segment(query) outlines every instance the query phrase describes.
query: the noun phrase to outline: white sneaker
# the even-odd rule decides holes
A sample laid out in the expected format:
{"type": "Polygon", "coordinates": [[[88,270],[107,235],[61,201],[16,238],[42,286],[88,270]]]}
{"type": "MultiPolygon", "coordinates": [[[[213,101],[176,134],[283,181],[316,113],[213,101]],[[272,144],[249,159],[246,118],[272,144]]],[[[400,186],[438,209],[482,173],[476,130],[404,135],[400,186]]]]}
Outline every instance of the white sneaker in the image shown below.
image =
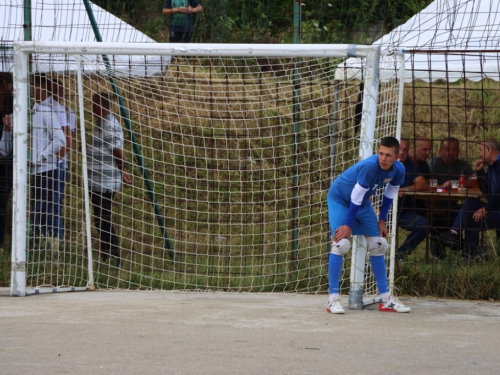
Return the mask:
{"type": "Polygon", "coordinates": [[[328,303],[327,312],[334,314],[344,314],[345,312],[345,311],[341,304],[339,299],[336,299],[328,303]]]}
{"type": "Polygon", "coordinates": [[[410,308],[406,306],[402,303],[395,297],[394,296],[390,296],[387,302],[383,303],[379,303],[379,311],[391,312],[404,313],[410,312],[411,310],[410,308]]]}

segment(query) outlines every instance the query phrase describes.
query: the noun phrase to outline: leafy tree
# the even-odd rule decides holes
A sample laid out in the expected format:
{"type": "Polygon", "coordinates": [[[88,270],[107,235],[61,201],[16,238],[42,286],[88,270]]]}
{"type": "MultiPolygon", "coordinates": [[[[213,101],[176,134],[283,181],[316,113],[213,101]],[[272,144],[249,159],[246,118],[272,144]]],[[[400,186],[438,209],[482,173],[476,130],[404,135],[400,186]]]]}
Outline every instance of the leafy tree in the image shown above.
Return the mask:
{"type": "MultiPolygon", "coordinates": [[[[430,4],[434,0],[318,0],[314,1],[310,0],[199,0],[204,8],[203,14],[196,15],[194,42],[222,42],[231,43],[254,42],[273,42],[294,43],[294,9],[295,1],[300,2],[301,16],[301,42],[306,43],[358,43],[369,44],[385,33],[396,27],[430,4]]],[[[95,3],[123,19],[160,42],[168,41],[167,25],[169,20],[161,14],[164,0],[94,0],[95,3]]]]}

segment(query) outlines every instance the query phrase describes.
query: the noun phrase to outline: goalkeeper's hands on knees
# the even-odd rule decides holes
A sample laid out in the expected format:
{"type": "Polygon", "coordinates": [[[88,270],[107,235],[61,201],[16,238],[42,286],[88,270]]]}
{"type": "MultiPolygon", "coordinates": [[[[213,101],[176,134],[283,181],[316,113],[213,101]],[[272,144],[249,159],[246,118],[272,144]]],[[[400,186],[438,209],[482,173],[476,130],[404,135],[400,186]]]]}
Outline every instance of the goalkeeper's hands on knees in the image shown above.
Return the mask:
{"type": "Polygon", "coordinates": [[[343,225],[336,229],[334,233],[334,240],[337,242],[344,238],[350,239],[352,235],[352,228],[346,225],[343,225]]]}

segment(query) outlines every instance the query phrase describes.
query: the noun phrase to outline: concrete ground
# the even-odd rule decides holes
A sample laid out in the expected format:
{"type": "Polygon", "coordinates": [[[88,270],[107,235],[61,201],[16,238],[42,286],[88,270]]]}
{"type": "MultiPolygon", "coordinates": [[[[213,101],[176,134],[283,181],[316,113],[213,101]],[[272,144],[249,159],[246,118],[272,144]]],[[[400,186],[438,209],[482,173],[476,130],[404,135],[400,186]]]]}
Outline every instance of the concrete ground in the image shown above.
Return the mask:
{"type": "Polygon", "coordinates": [[[413,309],[408,315],[366,310],[361,311],[347,310],[345,315],[326,314],[326,296],[309,295],[106,291],[66,293],[30,296],[22,298],[8,297],[8,288],[0,288],[0,374],[291,374],[495,374],[500,372],[500,304],[488,302],[400,298],[413,309]]]}

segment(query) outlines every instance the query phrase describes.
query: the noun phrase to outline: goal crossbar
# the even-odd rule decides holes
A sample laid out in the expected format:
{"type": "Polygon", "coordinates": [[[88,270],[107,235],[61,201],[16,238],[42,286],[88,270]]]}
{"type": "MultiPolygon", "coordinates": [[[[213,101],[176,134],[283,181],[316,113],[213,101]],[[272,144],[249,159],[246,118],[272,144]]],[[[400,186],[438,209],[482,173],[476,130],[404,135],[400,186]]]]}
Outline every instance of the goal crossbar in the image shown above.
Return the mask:
{"type": "Polygon", "coordinates": [[[380,46],[375,46],[351,44],[346,45],[338,44],[329,45],[319,44],[291,44],[283,45],[261,44],[209,44],[191,43],[187,44],[167,43],[109,43],[83,42],[79,43],[63,42],[50,42],[34,41],[30,42],[16,41],[13,48],[25,54],[32,53],[68,54],[120,55],[148,55],[171,56],[216,56],[276,57],[354,57],[365,58],[380,51],[380,46]]]}

